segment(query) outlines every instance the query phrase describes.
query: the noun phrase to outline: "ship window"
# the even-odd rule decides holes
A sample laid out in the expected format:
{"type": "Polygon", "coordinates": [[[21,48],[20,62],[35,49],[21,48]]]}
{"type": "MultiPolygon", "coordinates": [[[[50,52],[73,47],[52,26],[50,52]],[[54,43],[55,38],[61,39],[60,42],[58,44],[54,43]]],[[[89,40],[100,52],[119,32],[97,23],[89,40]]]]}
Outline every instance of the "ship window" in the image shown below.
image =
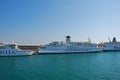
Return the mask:
{"type": "Polygon", "coordinates": [[[1,46],[0,49],[5,49],[6,47],[1,46]]]}

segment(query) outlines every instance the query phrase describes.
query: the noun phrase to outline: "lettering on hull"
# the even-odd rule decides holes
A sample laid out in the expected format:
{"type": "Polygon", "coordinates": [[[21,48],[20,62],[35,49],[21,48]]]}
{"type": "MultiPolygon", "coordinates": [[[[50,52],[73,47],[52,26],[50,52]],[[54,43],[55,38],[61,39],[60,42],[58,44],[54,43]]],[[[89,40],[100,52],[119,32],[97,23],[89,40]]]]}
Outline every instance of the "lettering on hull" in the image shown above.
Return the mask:
{"type": "Polygon", "coordinates": [[[0,51],[0,55],[12,55],[17,53],[14,51],[0,51]]]}

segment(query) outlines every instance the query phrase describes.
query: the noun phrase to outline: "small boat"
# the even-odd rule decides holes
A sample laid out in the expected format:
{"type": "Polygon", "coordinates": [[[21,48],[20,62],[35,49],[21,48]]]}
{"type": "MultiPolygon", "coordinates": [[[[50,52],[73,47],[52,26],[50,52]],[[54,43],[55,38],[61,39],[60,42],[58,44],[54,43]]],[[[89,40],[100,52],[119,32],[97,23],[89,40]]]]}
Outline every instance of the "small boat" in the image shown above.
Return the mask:
{"type": "Polygon", "coordinates": [[[120,42],[117,41],[115,37],[114,36],[112,41],[109,40],[109,42],[103,44],[103,51],[120,51],[120,42]]]}
{"type": "Polygon", "coordinates": [[[31,50],[23,50],[19,49],[17,45],[13,44],[8,44],[0,43],[0,56],[20,56],[31,55],[35,52],[31,50]]]}
{"type": "Polygon", "coordinates": [[[44,45],[39,49],[38,53],[41,54],[58,54],[61,53],[59,54],[65,53],[69,53],[67,54],[74,53],[83,53],[98,52],[102,50],[97,46],[99,45],[89,42],[91,41],[85,42],[71,42],[71,38],[68,34],[68,36],[66,36],[66,42],[62,42],[64,41],[60,42],[56,41],[48,44],[49,45],[44,45]]]}

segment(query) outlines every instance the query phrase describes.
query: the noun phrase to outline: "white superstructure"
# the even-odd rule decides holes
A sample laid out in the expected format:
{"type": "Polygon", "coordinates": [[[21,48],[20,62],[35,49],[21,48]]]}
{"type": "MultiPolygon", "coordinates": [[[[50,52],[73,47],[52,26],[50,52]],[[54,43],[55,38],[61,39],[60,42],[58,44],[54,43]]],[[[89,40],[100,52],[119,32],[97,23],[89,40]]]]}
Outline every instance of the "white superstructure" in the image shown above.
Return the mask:
{"type": "Polygon", "coordinates": [[[120,51],[120,42],[117,41],[115,37],[114,37],[112,42],[111,43],[110,39],[108,43],[104,43],[103,47],[103,51],[120,51]]]}
{"type": "Polygon", "coordinates": [[[12,45],[8,44],[0,43],[0,56],[19,56],[28,55],[32,55],[33,53],[33,51],[29,50],[23,50],[19,49],[17,45],[13,44],[12,45]]]}
{"type": "Polygon", "coordinates": [[[47,44],[49,45],[44,45],[43,47],[39,49],[39,53],[44,53],[42,54],[50,53],[54,54],[55,53],[76,53],[91,52],[97,52],[102,50],[99,48],[98,48],[97,44],[94,44],[90,42],[71,42],[71,38],[70,40],[71,37],[70,36],[66,36],[66,42],[57,42],[57,41],[47,44]]]}

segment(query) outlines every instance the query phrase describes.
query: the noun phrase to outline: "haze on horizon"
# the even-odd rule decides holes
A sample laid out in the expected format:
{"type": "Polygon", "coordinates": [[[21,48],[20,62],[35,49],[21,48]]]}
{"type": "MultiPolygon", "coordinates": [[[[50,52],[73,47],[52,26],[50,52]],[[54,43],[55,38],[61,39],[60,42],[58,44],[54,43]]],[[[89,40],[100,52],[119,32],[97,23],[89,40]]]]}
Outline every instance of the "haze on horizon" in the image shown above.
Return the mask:
{"type": "Polygon", "coordinates": [[[0,42],[5,42],[12,43],[13,39],[16,43],[27,44],[43,44],[48,43],[52,41],[65,41],[65,37],[63,36],[69,35],[71,36],[73,41],[87,41],[90,36],[91,41],[96,43],[109,41],[108,40],[108,35],[112,40],[112,37],[116,37],[119,42],[120,40],[120,0],[0,0],[0,42]]]}

